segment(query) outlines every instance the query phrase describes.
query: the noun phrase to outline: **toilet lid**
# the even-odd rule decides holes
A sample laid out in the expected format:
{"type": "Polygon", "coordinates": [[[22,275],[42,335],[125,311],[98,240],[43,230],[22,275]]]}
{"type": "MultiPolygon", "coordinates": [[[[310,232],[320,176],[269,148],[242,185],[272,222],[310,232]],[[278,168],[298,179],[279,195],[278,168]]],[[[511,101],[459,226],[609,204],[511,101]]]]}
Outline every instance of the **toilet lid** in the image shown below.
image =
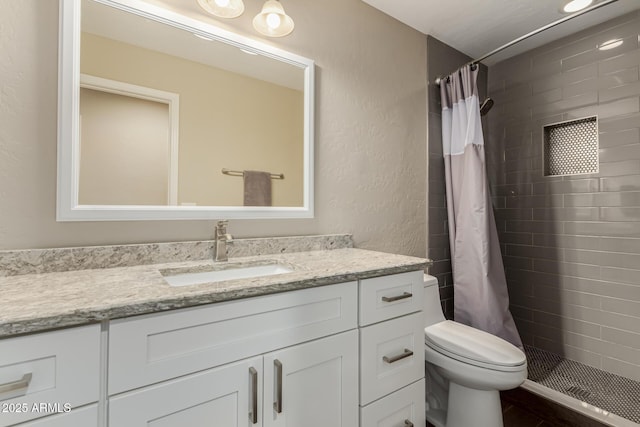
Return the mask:
{"type": "Polygon", "coordinates": [[[453,357],[488,365],[508,367],[514,367],[526,363],[526,356],[522,351],[507,341],[483,331],[452,321],[447,320],[425,328],[425,343],[436,350],[441,349],[453,357]]]}

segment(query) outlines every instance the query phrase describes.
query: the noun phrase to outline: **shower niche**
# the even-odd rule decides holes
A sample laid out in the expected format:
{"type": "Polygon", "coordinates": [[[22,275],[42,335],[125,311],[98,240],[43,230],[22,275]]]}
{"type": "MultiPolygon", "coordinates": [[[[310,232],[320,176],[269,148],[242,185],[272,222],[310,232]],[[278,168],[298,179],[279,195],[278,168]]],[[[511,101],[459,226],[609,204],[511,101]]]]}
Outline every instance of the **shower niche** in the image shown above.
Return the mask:
{"type": "Polygon", "coordinates": [[[544,176],[561,176],[599,173],[599,149],[597,116],[583,118],[547,125],[543,127],[544,176]]]}

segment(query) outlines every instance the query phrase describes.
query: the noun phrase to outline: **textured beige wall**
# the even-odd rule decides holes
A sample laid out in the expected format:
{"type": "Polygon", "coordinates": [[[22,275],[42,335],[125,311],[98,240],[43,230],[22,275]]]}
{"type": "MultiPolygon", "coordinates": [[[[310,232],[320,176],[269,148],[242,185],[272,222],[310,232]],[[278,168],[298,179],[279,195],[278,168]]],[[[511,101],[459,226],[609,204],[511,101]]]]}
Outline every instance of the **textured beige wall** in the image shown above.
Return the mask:
{"type": "MultiPolygon", "coordinates": [[[[415,255],[425,255],[426,143],[426,37],[358,0],[295,0],[284,5],[296,21],[296,30],[287,38],[265,41],[316,60],[316,81],[315,218],[294,220],[232,220],[228,231],[239,237],[336,233],[341,232],[353,233],[357,247],[415,255]]],[[[0,1],[0,200],[0,248],[28,248],[202,239],[212,237],[213,221],[175,221],[59,223],[55,221],[56,187],[57,25],[57,1],[53,0],[0,1]]],[[[260,9],[262,1],[244,0],[248,13],[224,25],[252,37],[257,37],[251,28],[252,11],[260,9]]]]}
{"type": "Polygon", "coordinates": [[[83,33],[81,47],[81,73],[180,94],[179,131],[178,204],[185,202],[199,205],[238,206],[243,205],[243,179],[221,174],[223,168],[235,170],[261,170],[285,174],[285,180],[273,180],[273,206],[303,206],[303,92],[194,62],[90,34],[83,33]]]}

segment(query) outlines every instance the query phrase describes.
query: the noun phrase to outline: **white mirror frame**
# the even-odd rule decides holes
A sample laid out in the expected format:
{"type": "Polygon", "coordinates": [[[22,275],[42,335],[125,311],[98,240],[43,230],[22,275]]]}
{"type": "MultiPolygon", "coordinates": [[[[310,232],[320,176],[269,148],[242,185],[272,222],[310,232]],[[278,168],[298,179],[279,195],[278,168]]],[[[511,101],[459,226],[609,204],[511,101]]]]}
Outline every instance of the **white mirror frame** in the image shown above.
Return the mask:
{"type": "Polygon", "coordinates": [[[217,27],[138,0],[92,0],[129,12],[158,21],[216,40],[288,63],[304,70],[304,138],[303,207],[190,206],[86,205],[78,205],[79,173],[79,114],[80,68],[81,0],[60,0],[58,108],[57,221],[174,220],[296,218],[312,218],[314,214],[313,180],[314,172],[314,61],[217,27]]]}

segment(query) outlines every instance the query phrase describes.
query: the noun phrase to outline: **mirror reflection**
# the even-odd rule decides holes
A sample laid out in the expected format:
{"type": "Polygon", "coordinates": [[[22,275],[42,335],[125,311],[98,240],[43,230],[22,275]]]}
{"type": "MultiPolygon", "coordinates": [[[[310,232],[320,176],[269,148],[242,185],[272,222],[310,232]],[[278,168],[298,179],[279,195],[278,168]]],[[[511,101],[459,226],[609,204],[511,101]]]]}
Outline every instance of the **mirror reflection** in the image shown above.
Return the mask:
{"type": "Polygon", "coordinates": [[[165,24],[90,0],[83,0],[81,17],[79,127],[78,205],[258,206],[299,207],[304,205],[304,149],[305,75],[304,68],[165,24]]]}

